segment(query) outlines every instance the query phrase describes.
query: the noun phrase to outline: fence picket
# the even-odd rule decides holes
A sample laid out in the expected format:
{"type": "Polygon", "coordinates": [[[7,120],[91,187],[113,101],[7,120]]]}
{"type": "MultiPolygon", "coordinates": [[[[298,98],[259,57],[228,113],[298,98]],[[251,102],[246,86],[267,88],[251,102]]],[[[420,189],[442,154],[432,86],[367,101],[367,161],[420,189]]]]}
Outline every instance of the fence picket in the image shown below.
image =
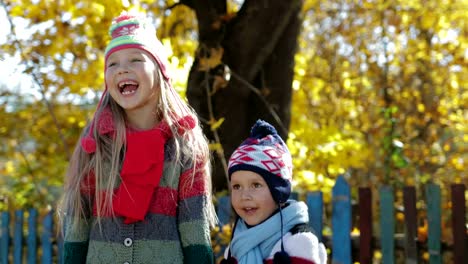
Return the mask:
{"type": "Polygon", "coordinates": [[[349,264],[352,262],[351,253],[351,239],[350,235],[351,227],[351,209],[350,188],[343,176],[339,176],[332,190],[333,199],[332,204],[332,243],[333,247],[332,254],[332,262],[335,264],[349,264]]]}
{"type": "Polygon", "coordinates": [[[23,232],[24,214],[22,210],[16,210],[15,213],[14,229],[13,250],[13,263],[16,264],[21,264],[22,262],[23,240],[23,232]]]}
{"type": "Polygon", "coordinates": [[[405,232],[405,251],[406,255],[405,262],[407,264],[414,264],[418,263],[418,259],[417,236],[417,220],[416,197],[416,191],[414,186],[405,186],[403,192],[404,206],[405,232]]]}
{"type": "Polygon", "coordinates": [[[428,224],[428,241],[429,263],[432,264],[442,264],[441,251],[441,207],[441,191],[439,186],[433,183],[430,183],[426,185],[427,208],[428,224]]]}
{"type": "Polygon", "coordinates": [[[359,243],[359,260],[361,264],[368,264],[372,263],[372,208],[372,195],[370,187],[360,187],[359,190],[359,228],[360,232],[359,243]]]}
{"type": "Polygon", "coordinates": [[[395,263],[394,258],[394,231],[395,227],[394,214],[394,197],[393,190],[391,186],[382,186],[380,189],[380,228],[381,234],[380,241],[381,239],[382,261],[383,264],[391,264],[395,263]]]}
{"type": "Polygon", "coordinates": [[[53,250],[52,245],[52,241],[53,235],[52,237],[53,227],[53,212],[51,209],[44,217],[42,224],[43,228],[43,232],[41,237],[42,251],[42,264],[48,264],[52,263],[52,254],[53,250]]]}
{"type": "Polygon", "coordinates": [[[31,264],[36,263],[37,263],[37,221],[38,211],[35,209],[31,209],[29,210],[28,223],[28,227],[27,248],[27,263],[31,264]]]}
{"type": "Polygon", "coordinates": [[[59,236],[57,239],[57,247],[58,253],[57,251],[58,264],[62,264],[64,263],[63,254],[63,248],[64,244],[63,237],[64,236],[60,235],[59,236]]]}
{"type": "Polygon", "coordinates": [[[10,216],[9,212],[2,212],[1,217],[2,223],[1,221],[0,236],[0,264],[5,264],[9,263],[9,257],[8,259],[9,253],[10,234],[9,232],[10,216]]]}
{"type": "Polygon", "coordinates": [[[231,214],[231,207],[230,200],[229,196],[223,196],[218,199],[217,213],[219,221],[219,224],[222,226],[228,224],[230,220],[231,214]]]}
{"type": "Polygon", "coordinates": [[[318,191],[313,191],[315,192],[311,192],[306,195],[306,202],[308,206],[309,210],[309,223],[315,234],[319,240],[319,241],[323,241],[322,233],[323,227],[323,199],[322,192],[318,191]]]}
{"type": "MultiPolygon", "coordinates": [[[[391,186],[383,186],[379,189],[380,225],[380,241],[373,241],[372,192],[371,188],[358,188],[359,200],[358,209],[360,237],[358,245],[351,235],[352,214],[350,186],[341,175],[337,179],[332,191],[332,214],[331,218],[332,238],[322,236],[324,211],[323,195],[320,191],[308,193],[304,196],[309,209],[309,221],[318,238],[328,246],[331,251],[331,263],[338,264],[350,264],[353,260],[352,247],[359,250],[359,256],[355,256],[361,264],[372,263],[374,246],[380,247],[382,254],[381,262],[385,264],[396,262],[395,248],[405,248],[405,263],[416,263],[421,260],[418,253],[416,191],[414,186],[404,186],[403,193],[405,232],[404,244],[399,234],[395,234],[395,222],[394,191],[391,186]]],[[[26,231],[24,220],[24,213],[21,209],[14,212],[14,222],[10,223],[10,212],[0,212],[0,264],[21,263],[25,260],[29,263],[37,263],[39,246],[41,254],[41,263],[55,263],[64,264],[61,255],[63,248],[63,242],[61,237],[56,237],[53,229],[54,222],[53,211],[49,211],[41,220],[41,229],[37,228],[38,214],[38,209],[30,209],[27,214],[28,218],[26,243],[22,242],[25,238],[22,232],[26,231]],[[23,243],[26,247],[27,255],[23,256],[25,252],[23,243]]],[[[453,246],[447,244],[441,240],[441,186],[431,183],[424,186],[427,199],[428,240],[427,245],[429,253],[429,263],[438,264],[442,262],[442,250],[448,250],[453,252],[453,263],[457,264],[468,263],[467,258],[468,254],[466,228],[466,205],[465,198],[466,186],[462,184],[451,184],[451,191],[453,246]]],[[[218,198],[217,212],[221,225],[229,224],[231,216],[231,208],[229,195],[218,198]]],[[[226,247],[219,237],[213,242],[221,247],[226,247]]],[[[220,257],[225,250],[221,249],[215,257],[220,257]]],[[[298,198],[298,193],[293,193],[291,197],[298,198]]]]}
{"type": "Polygon", "coordinates": [[[466,187],[462,184],[452,184],[451,186],[452,196],[451,194],[452,210],[452,231],[454,243],[454,264],[461,264],[468,263],[468,249],[467,232],[465,224],[466,223],[465,192],[466,187]]]}

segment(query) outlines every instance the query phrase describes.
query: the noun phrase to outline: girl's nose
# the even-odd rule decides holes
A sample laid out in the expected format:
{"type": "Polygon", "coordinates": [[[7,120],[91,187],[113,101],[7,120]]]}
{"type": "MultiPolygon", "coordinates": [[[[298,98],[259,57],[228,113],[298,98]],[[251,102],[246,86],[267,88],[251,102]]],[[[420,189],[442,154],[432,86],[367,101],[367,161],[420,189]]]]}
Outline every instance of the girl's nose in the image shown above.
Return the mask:
{"type": "Polygon", "coordinates": [[[127,73],[129,72],[128,68],[127,63],[122,63],[120,64],[119,64],[117,72],[118,74],[122,74],[127,73]]]}

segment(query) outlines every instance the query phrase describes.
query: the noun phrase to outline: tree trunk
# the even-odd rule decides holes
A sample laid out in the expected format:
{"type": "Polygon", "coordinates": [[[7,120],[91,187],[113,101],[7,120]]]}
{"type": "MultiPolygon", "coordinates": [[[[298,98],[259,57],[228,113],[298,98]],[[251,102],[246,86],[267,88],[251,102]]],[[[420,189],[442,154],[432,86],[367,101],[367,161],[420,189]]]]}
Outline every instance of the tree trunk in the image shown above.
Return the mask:
{"type": "MultiPolygon", "coordinates": [[[[186,4],[196,11],[199,28],[199,46],[188,80],[187,95],[189,102],[203,121],[224,119],[222,125],[214,132],[205,124],[205,133],[212,143],[216,143],[217,135],[222,146],[224,158],[227,162],[231,154],[248,135],[251,127],[257,119],[263,119],[274,125],[284,140],[286,140],[290,121],[290,110],[292,95],[292,83],[294,72],[294,59],[301,22],[300,12],[303,4],[302,0],[277,1],[263,0],[246,0],[234,18],[226,14],[226,2],[217,0],[193,0],[186,4]],[[223,72],[228,67],[232,76],[224,88],[219,88],[217,82],[223,76],[223,72]],[[212,62],[221,51],[223,56],[219,63],[212,62]],[[207,58],[212,60],[208,70],[206,66],[207,58]]],[[[213,162],[213,183],[214,191],[220,191],[227,188],[227,173],[219,156],[215,152],[213,162]]]]}

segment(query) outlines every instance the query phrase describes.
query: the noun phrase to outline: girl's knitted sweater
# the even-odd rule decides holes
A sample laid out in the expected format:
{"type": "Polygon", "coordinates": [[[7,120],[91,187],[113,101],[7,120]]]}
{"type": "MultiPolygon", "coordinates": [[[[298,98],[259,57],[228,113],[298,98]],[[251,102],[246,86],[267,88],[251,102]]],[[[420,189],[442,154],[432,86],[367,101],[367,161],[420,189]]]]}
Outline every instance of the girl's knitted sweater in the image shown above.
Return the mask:
{"type": "Polygon", "coordinates": [[[138,221],[128,224],[123,217],[116,216],[103,217],[99,226],[92,209],[93,197],[83,197],[88,203],[88,219],[83,219],[78,229],[73,232],[65,226],[64,249],[64,259],[66,264],[73,263],[94,263],[98,264],[113,263],[143,264],[152,263],[168,263],[172,264],[193,263],[213,263],[208,215],[208,190],[204,175],[200,172],[195,174],[195,178],[192,178],[192,171],[179,161],[174,160],[173,140],[168,140],[165,145],[163,174],[152,196],[148,213],[143,221],[138,221]]]}

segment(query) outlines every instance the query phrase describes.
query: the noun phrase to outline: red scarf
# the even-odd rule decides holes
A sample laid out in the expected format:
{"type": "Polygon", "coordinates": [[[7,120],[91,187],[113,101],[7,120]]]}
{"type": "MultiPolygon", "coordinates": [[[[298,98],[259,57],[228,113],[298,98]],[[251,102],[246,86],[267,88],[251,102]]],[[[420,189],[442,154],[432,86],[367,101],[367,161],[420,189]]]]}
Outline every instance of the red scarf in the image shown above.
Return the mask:
{"type": "MultiPolygon", "coordinates": [[[[151,199],[155,190],[158,186],[163,173],[165,146],[167,139],[171,138],[172,134],[166,122],[162,121],[158,126],[150,130],[144,131],[126,131],[126,150],[125,157],[121,171],[121,181],[120,185],[114,192],[112,203],[112,208],[115,214],[119,216],[125,217],[124,223],[128,224],[143,220],[149,209],[151,199]]],[[[105,114],[100,119],[98,130],[101,134],[113,133],[114,129],[111,115],[108,115],[110,111],[104,111],[105,114]]],[[[193,129],[196,125],[194,117],[190,116],[185,116],[178,121],[178,134],[182,134],[189,130],[193,129]]],[[[93,171],[82,184],[82,191],[90,194],[94,193],[95,187],[95,177],[93,171]]],[[[95,200],[93,210],[95,216],[97,213],[97,206],[95,200]]],[[[107,215],[104,211],[101,215],[107,215]]],[[[104,191],[103,198],[106,195],[104,191]]]]}
{"type": "Polygon", "coordinates": [[[126,147],[126,153],[121,172],[121,178],[122,182],[116,191],[112,202],[113,210],[117,215],[124,216],[127,224],[143,220],[149,208],[151,198],[155,189],[159,184],[162,175],[164,163],[164,146],[169,135],[159,127],[148,131],[132,132],[127,132],[126,138],[127,142],[126,147]]]}

